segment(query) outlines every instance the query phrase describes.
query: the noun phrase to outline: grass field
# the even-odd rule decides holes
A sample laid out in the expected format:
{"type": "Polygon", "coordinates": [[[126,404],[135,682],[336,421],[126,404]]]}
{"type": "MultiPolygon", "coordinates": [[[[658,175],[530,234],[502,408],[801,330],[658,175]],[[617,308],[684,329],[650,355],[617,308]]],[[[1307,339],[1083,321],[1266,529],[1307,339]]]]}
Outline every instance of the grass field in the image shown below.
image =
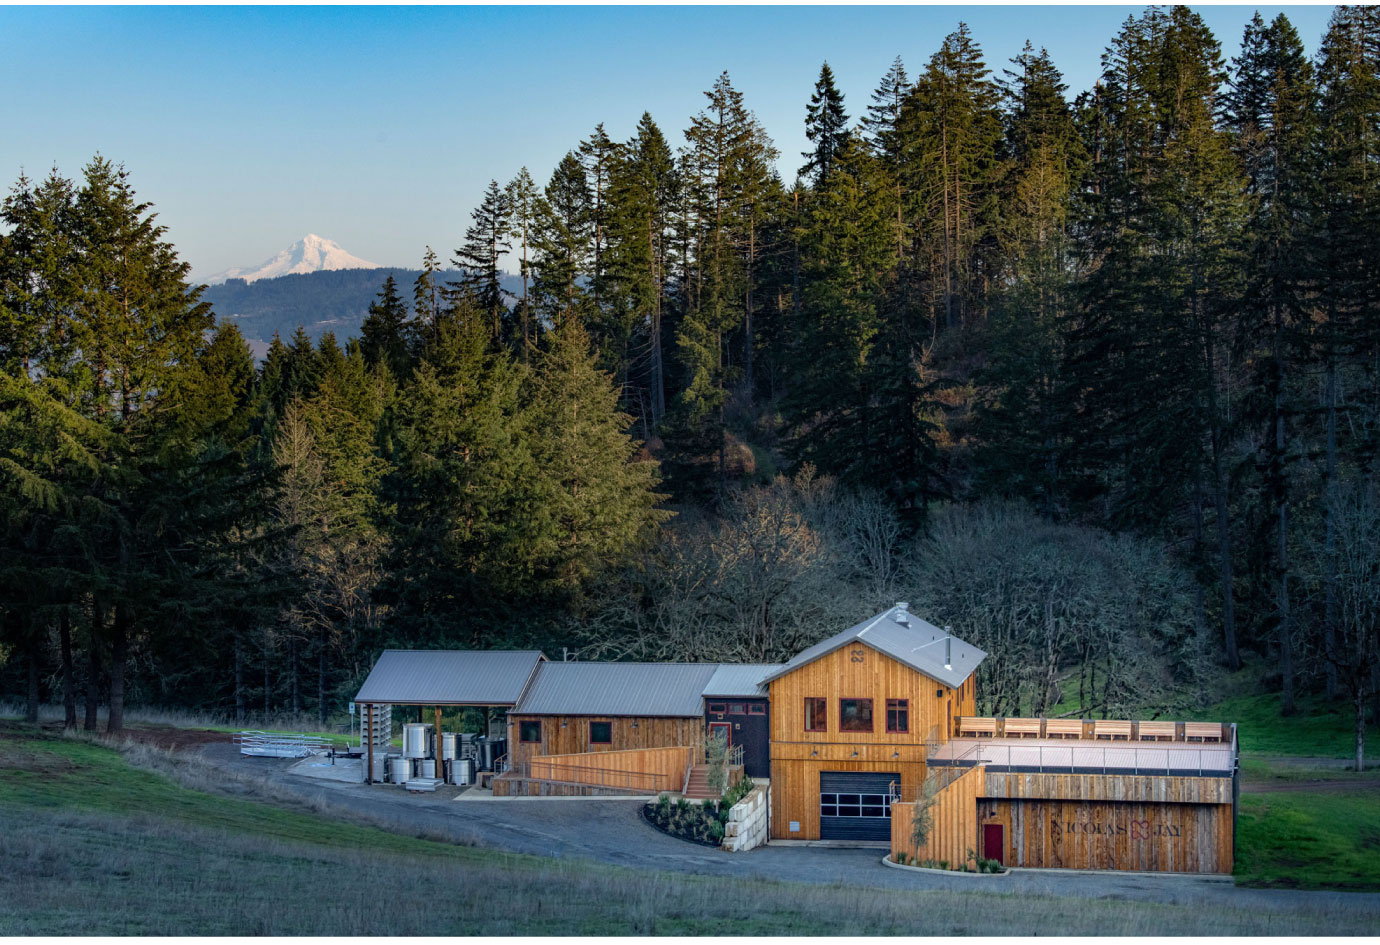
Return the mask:
{"type": "Polygon", "coordinates": [[[383,830],[257,799],[196,790],[176,780],[176,762],[146,747],[123,749],[0,722],[0,935],[71,934],[393,934],[811,934],[845,929],[852,934],[1250,934],[1365,933],[1373,930],[1346,909],[1215,910],[1207,926],[1200,909],[1165,904],[1070,900],[999,893],[907,892],[627,871],[609,866],[496,853],[383,830]],[[140,766],[169,766],[173,777],[140,766]]]}
{"type": "Polygon", "coordinates": [[[1236,880],[1244,885],[1298,888],[1323,888],[1380,891],[1380,789],[1380,781],[1372,781],[1351,791],[1313,792],[1286,792],[1242,795],[1238,812],[1236,880]]]}

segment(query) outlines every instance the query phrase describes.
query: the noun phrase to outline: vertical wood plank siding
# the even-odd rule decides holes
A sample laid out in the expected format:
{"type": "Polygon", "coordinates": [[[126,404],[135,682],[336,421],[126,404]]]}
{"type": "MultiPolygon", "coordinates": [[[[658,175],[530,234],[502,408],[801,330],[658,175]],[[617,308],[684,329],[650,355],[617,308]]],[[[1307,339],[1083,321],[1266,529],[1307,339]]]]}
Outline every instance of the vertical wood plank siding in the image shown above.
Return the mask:
{"type": "Polygon", "coordinates": [[[1006,866],[1026,867],[1209,873],[1229,873],[1232,868],[1232,805],[1058,800],[980,800],[978,823],[1003,825],[1006,866]]]}
{"type": "Polygon", "coordinates": [[[683,787],[685,772],[690,763],[692,752],[690,746],[606,751],[532,757],[530,764],[531,778],[614,786],[627,786],[641,793],[655,793],[663,791],[679,791],[683,787]],[[617,776],[624,773],[631,775],[626,780],[617,776]]]}
{"type": "Polygon", "coordinates": [[[972,767],[936,794],[932,808],[932,824],[927,843],[917,851],[910,838],[917,803],[893,803],[892,808],[892,857],[901,852],[918,860],[946,861],[950,869],[958,869],[967,861],[969,850],[979,854],[977,803],[984,781],[982,769],[972,767]]]}
{"type": "Polygon", "coordinates": [[[963,714],[964,699],[972,703],[972,679],[965,683],[966,696],[860,642],[850,644],[771,682],[771,837],[783,839],[819,839],[819,775],[821,771],[887,771],[900,773],[905,796],[912,796],[925,776],[926,739],[932,731],[941,743],[951,739],[952,720],[963,714]],[[840,699],[872,699],[873,727],[872,732],[839,732],[840,699]],[[826,731],[805,731],[804,704],[808,696],[828,699],[826,731]],[[888,699],[908,700],[908,732],[886,732],[886,712],[888,699]],[[793,821],[800,826],[795,832],[789,829],[793,821]]]}
{"type": "Polygon", "coordinates": [[[693,746],[703,738],[704,722],[701,716],[688,718],[642,717],[508,715],[508,752],[511,766],[522,768],[538,755],[554,755],[617,751],[630,749],[693,746]],[[589,739],[589,725],[590,721],[605,721],[611,724],[612,741],[608,744],[590,744],[589,739]],[[537,721],[541,723],[541,741],[533,743],[520,742],[522,721],[537,721]]]}

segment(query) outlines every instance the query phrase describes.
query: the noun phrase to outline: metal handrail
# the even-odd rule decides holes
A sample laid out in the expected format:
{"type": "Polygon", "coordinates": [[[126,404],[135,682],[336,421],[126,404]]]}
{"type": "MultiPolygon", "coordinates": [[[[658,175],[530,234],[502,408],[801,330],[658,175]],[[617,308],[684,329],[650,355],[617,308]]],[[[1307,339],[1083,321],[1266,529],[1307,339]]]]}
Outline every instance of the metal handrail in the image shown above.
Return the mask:
{"type": "Polygon", "coordinates": [[[1081,745],[1076,742],[1066,746],[976,744],[961,755],[950,758],[931,756],[926,762],[932,767],[968,767],[977,762],[965,760],[974,747],[980,749],[979,757],[992,771],[1009,770],[1060,773],[1093,772],[1126,774],[1231,777],[1235,753],[1229,745],[1213,748],[1155,747],[1132,742],[1119,745],[1090,745],[1085,739],[1081,745]]]}
{"type": "Polygon", "coordinates": [[[730,747],[727,752],[725,758],[725,767],[743,766],[744,762],[744,745],[738,744],[730,747]]]}
{"type": "Polygon", "coordinates": [[[241,754],[250,756],[292,758],[301,758],[317,752],[329,750],[335,743],[334,739],[324,736],[267,732],[254,730],[238,732],[232,738],[232,743],[239,745],[241,754]]]}

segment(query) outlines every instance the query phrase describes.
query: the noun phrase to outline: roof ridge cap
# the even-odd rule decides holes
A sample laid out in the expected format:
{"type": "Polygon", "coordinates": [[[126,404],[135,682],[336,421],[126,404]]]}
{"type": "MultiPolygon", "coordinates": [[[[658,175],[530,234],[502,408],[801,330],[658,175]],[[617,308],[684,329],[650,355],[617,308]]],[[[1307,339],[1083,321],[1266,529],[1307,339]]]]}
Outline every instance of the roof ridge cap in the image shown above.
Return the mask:
{"type": "Polygon", "coordinates": [[[876,616],[864,627],[855,634],[856,637],[860,637],[873,627],[885,617],[891,614],[891,612],[897,608],[893,607],[876,616]]]}

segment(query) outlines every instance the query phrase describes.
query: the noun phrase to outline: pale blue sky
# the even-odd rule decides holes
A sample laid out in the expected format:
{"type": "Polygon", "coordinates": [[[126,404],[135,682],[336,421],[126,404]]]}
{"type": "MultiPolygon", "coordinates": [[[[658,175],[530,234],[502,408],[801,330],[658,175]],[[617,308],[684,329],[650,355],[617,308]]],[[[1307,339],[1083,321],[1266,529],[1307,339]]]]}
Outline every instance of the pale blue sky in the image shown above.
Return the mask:
{"type": "MultiPolygon", "coordinates": [[[[8,189],[22,169],[37,177],[55,163],[70,177],[97,151],[127,166],[142,199],[153,201],[182,255],[201,277],[235,265],[254,265],[312,231],[380,265],[416,266],[428,242],[448,261],[489,178],[507,181],[524,163],[542,185],[559,159],[601,121],[615,139],[627,139],[643,111],[650,111],[674,147],[719,72],[726,69],[782,152],[781,172],[791,178],[801,162],[804,110],[822,61],[828,59],[855,120],[898,53],[913,77],[959,20],[965,20],[997,73],[1028,39],[1048,49],[1074,94],[1095,81],[1101,52],[1135,6],[707,7],[193,7],[0,7],[0,178],[8,189]]],[[[1284,10],[1298,29],[1311,55],[1317,49],[1331,6],[1197,6],[1230,57],[1237,52],[1243,27],[1256,8],[1268,19],[1284,10]]]]}

